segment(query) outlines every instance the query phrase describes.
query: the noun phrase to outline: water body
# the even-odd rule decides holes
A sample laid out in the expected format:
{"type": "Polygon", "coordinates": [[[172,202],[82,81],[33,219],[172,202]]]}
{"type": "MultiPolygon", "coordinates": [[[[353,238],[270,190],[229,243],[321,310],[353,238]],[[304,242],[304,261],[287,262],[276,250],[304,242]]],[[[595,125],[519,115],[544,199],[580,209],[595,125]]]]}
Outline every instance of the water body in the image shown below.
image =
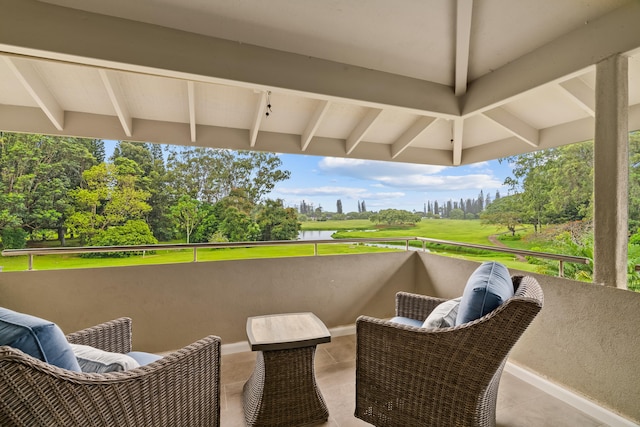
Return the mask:
{"type": "MultiPolygon", "coordinates": [[[[335,230],[301,230],[298,236],[298,240],[324,240],[333,239],[331,235],[337,231],[335,230]]],[[[398,245],[394,245],[381,243],[367,243],[366,245],[370,246],[374,246],[388,248],[405,250],[405,244],[398,245]]],[[[422,248],[409,246],[409,250],[414,251],[421,251],[422,248]]],[[[377,230],[367,230],[373,232],[377,230]]],[[[429,252],[428,248],[425,252],[429,252]]]]}
{"type": "Polygon", "coordinates": [[[337,231],[335,230],[301,230],[298,236],[298,240],[323,240],[332,239],[331,235],[337,231]]]}

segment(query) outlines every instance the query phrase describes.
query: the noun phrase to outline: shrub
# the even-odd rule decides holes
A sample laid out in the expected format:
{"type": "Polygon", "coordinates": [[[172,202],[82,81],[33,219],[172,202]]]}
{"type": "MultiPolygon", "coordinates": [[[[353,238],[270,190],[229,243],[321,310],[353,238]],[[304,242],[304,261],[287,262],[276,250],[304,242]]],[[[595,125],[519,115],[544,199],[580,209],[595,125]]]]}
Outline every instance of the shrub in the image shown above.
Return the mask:
{"type": "Polygon", "coordinates": [[[28,233],[21,228],[4,228],[1,233],[2,243],[4,249],[21,249],[26,247],[26,242],[28,233]]]}
{"type": "MultiPolygon", "coordinates": [[[[113,226],[97,235],[93,242],[93,246],[110,246],[141,245],[158,244],[157,240],[153,235],[147,223],[141,220],[129,220],[125,225],[119,226],[113,226]]],[[[130,251],[124,252],[114,252],[94,253],[82,254],[86,257],[127,257],[143,253],[141,251],[130,251]]]]}

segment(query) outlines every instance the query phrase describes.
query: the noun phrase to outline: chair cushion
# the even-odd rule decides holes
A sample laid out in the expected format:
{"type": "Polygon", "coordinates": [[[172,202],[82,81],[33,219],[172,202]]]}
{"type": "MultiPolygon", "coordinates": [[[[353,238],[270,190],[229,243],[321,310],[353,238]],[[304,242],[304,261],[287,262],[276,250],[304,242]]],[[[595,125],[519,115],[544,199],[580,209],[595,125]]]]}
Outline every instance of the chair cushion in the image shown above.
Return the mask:
{"type": "Polygon", "coordinates": [[[455,326],[456,319],[459,307],[462,297],[461,297],[446,301],[440,304],[432,311],[424,322],[422,327],[427,328],[442,328],[455,326]]]}
{"type": "Polygon", "coordinates": [[[80,367],[62,330],[55,324],[46,320],[0,307],[0,345],[6,345],[18,349],[27,354],[44,362],[69,370],[80,372],[80,367]]]}
{"type": "Polygon", "coordinates": [[[109,352],[86,345],[71,344],[71,347],[83,372],[90,373],[102,373],[124,371],[137,368],[141,365],[130,356],[121,353],[109,352]]]}
{"type": "Polygon", "coordinates": [[[156,354],[137,351],[133,351],[126,354],[134,359],[140,366],[144,366],[154,362],[158,360],[162,359],[162,356],[156,354]]]}
{"type": "Polygon", "coordinates": [[[508,269],[502,264],[495,262],[485,262],[473,272],[469,278],[465,287],[456,318],[456,325],[458,325],[475,320],[483,316],[492,311],[508,299],[514,295],[514,291],[512,281],[508,269]]]}
{"type": "Polygon", "coordinates": [[[397,316],[390,319],[390,321],[396,323],[408,326],[421,327],[423,327],[423,321],[410,318],[397,316]]]}

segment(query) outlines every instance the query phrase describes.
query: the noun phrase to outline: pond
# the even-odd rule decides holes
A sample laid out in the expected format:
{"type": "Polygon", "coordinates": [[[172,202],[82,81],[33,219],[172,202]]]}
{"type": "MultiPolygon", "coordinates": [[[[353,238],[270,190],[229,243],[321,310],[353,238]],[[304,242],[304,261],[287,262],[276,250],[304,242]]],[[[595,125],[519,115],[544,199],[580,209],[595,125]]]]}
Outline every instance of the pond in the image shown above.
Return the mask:
{"type": "Polygon", "coordinates": [[[331,235],[337,231],[335,230],[301,230],[298,236],[298,240],[323,240],[332,239],[331,235]]]}

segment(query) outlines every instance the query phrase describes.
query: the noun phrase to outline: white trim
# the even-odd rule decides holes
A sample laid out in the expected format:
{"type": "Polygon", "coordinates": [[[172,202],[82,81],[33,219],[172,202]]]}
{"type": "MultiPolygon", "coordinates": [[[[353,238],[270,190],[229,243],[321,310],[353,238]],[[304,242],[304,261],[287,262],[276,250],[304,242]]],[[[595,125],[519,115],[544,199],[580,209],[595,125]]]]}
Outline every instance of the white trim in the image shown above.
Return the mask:
{"type": "Polygon", "coordinates": [[[639,425],[569,390],[551,382],[532,372],[510,362],[506,363],[505,371],[534,386],[557,399],[562,401],[572,406],[590,416],[612,427],[630,427],[639,425]]]}

